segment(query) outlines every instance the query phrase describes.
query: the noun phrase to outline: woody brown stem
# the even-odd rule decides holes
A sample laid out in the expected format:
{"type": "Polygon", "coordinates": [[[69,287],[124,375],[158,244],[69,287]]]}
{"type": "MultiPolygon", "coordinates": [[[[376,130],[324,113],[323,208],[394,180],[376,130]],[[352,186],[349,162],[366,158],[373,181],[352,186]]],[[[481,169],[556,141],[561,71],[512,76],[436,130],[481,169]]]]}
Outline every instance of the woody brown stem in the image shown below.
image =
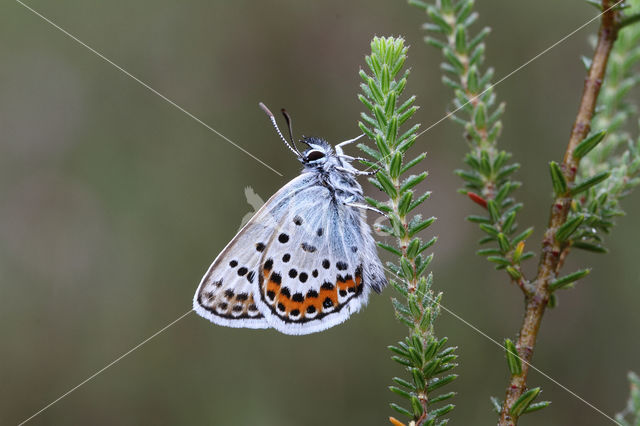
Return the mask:
{"type": "MultiPolygon", "coordinates": [[[[527,388],[526,381],[540,325],[551,294],[547,285],[555,278],[559,268],[564,261],[568,248],[566,243],[557,241],[555,235],[559,227],[566,222],[571,202],[571,197],[568,193],[557,195],[551,207],[549,224],[544,236],[537,276],[533,293],[526,296],[526,304],[524,317],[516,346],[518,353],[522,360],[522,373],[510,377],[498,424],[504,426],[517,424],[518,418],[511,415],[510,409],[527,388]]],[[[592,62],[585,80],[583,92],[577,116],[572,129],[561,167],[569,188],[574,183],[580,161],[572,156],[577,145],[588,135],[598,96],[605,73],[608,59],[617,36],[619,16],[618,10],[612,6],[617,3],[611,0],[602,0],[602,10],[607,11],[602,15],[598,35],[598,39],[592,62]]]]}

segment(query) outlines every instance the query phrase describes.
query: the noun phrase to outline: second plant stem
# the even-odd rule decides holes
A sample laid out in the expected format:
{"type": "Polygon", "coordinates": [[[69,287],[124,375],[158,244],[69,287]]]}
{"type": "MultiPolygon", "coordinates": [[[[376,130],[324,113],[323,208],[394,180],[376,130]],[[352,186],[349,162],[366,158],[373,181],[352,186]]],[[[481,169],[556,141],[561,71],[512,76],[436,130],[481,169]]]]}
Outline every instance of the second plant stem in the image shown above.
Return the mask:
{"type": "MultiPolygon", "coordinates": [[[[522,369],[520,374],[512,375],[506,390],[506,394],[500,415],[499,425],[503,426],[516,425],[517,417],[511,415],[510,410],[513,405],[527,389],[526,381],[540,325],[551,294],[548,285],[556,276],[569,249],[567,243],[556,240],[556,231],[566,222],[571,202],[569,190],[565,193],[557,195],[551,207],[549,224],[544,236],[540,261],[534,291],[526,296],[526,305],[524,318],[516,345],[517,352],[522,360],[522,369]]],[[[574,123],[561,167],[565,179],[569,188],[574,182],[578,169],[579,159],[574,158],[573,153],[576,146],[588,135],[600,88],[605,75],[608,59],[617,36],[618,24],[618,10],[613,7],[614,2],[610,0],[603,0],[602,9],[606,11],[602,16],[594,56],[586,78],[578,113],[574,123]]]]}

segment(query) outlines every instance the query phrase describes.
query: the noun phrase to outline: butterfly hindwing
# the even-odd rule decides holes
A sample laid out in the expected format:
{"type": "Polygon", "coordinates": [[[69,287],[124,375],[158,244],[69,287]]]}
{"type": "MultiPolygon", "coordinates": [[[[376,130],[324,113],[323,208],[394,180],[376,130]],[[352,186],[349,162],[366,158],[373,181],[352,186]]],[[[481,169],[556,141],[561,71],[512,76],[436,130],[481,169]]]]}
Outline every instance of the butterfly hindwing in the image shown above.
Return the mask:
{"type": "Polygon", "coordinates": [[[268,201],[240,231],[214,261],[203,278],[194,297],[194,309],[200,315],[217,324],[231,327],[268,328],[269,324],[265,319],[254,300],[255,288],[258,284],[258,277],[261,258],[269,241],[277,228],[282,216],[286,213],[286,207],[292,195],[308,186],[308,177],[300,176],[287,184],[268,201]]]}
{"type": "MultiPolygon", "coordinates": [[[[327,188],[321,185],[314,185],[293,195],[286,213],[282,218],[275,233],[271,237],[262,256],[257,291],[254,297],[259,308],[271,326],[284,333],[291,334],[308,334],[331,327],[342,322],[366,304],[370,289],[377,286],[365,283],[369,262],[367,256],[374,256],[374,260],[379,263],[373,240],[361,210],[344,204],[333,196],[327,188]]],[[[372,278],[384,280],[384,274],[367,274],[372,278]]]]}

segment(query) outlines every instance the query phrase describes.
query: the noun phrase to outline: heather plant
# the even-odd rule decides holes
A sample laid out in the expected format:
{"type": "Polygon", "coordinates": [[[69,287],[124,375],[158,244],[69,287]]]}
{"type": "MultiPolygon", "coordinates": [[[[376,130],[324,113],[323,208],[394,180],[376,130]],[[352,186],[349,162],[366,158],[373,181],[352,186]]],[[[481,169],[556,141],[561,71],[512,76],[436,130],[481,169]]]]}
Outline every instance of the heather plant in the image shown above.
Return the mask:
{"type": "MultiPolygon", "coordinates": [[[[523,415],[548,407],[551,401],[538,400],[542,387],[530,385],[527,380],[539,331],[546,309],[556,307],[559,292],[570,289],[591,271],[588,265],[574,271],[563,271],[566,258],[575,249],[607,253],[605,238],[615,224],[615,218],[623,214],[621,201],[640,183],[640,136],[632,121],[637,120],[637,109],[627,94],[640,80],[637,66],[640,59],[640,1],[588,1],[600,10],[598,34],[592,38],[593,55],[581,58],[586,68],[584,89],[563,159],[549,161],[549,179],[552,192],[548,225],[543,233],[536,274],[529,276],[523,271],[524,262],[533,262],[537,255],[528,242],[535,228],[518,225],[518,214],[524,206],[517,199],[519,164],[499,145],[505,102],[500,102],[495,89],[494,70],[484,64],[488,28],[472,29],[479,17],[473,0],[437,0],[433,3],[408,0],[427,15],[425,42],[441,51],[444,60],[440,65],[443,83],[453,91],[453,101],[447,116],[463,128],[463,139],[469,149],[464,158],[464,167],[455,172],[464,182],[460,192],[480,208],[480,214],[470,214],[467,219],[477,225],[482,236],[477,254],[484,257],[522,292],[524,300],[523,322],[515,338],[503,339],[509,379],[503,398],[491,397],[500,425],[515,425],[523,415]]],[[[434,292],[432,275],[426,272],[434,254],[424,254],[435,242],[435,237],[425,242],[419,234],[434,222],[412,212],[429,198],[429,192],[418,194],[414,188],[428,177],[419,167],[426,154],[409,154],[414,146],[420,125],[409,123],[417,108],[414,96],[403,96],[409,72],[403,69],[407,50],[401,38],[374,38],[366,60],[367,69],[359,72],[362,79],[360,100],[365,107],[359,126],[375,144],[375,149],[362,143],[359,147],[372,159],[362,162],[378,172],[369,181],[389,198],[384,200],[368,199],[369,203],[388,217],[388,225],[380,227],[395,243],[379,242],[379,246],[396,259],[387,264],[397,296],[392,301],[397,319],[408,327],[407,337],[389,348],[393,353],[392,359],[404,368],[406,377],[395,377],[390,390],[406,401],[402,404],[392,403],[391,407],[415,425],[440,425],[449,421],[443,416],[455,408],[449,401],[456,393],[443,387],[455,379],[455,347],[447,347],[447,338],[437,338],[434,322],[440,310],[441,293],[434,292]]],[[[637,376],[630,374],[632,389],[627,409],[617,419],[623,425],[639,424],[625,418],[637,416],[637,376]]],[[[404,424],[392,417],[392,424],[404,424]]]]}
{"type": "MultiPolygon", "coordinates": [[[[366,199],[373,206],[386,214],[390,225],[383,225],[379,230],[393,239],[394,244],[379,242],[379,246],[397,259],[387,263],[390,282],[398,294],[392,300],[396,318],[408,328],[407,337],[388,348],[393,354],[392,359],[406,370],[405,377],[394,377],[390,390],[404,400],[403,404],[391,403],[391,407],[397,412],[409,418],[417,425],[439,425],[448,422],[444,416],[455,407],[448,401],[456,394],[451,391],[445,392],[443,388],[458,376],[450,372],[456,365],[455,347],[447,346],[447,337],[437,338],[433,325],[440,311],[441,293],[435,294],[432,289],[433,277],[427,270],[434,254],[426,254],[436,241],[434,237],[425,242],[420,233],[432,224],[436,218],[424,218],[413,211],[429,198],[430,191],[416,194],[415,187],[427,178],[427,172],[419,170],[420,163],[426,158],[426,153],[408,154],[416,141],[419,124],[407,125],[418,108],[414,104],[416,96],[403,97],[409,71],[403,69],[407,51],[402,38],[376,38],[371,42],[371,54],[365,58],[368,70],[359,72],[362,79],[360,100],[367,110],[361,114],[360,129],[376,144],[374,149],[363,143],[358,146],[373,160],[363,162],[377,172],[370,182],[387,196],[387,200],[366,199]]],[[[398,425],[398,420],[391,418],[398,425]]]]}

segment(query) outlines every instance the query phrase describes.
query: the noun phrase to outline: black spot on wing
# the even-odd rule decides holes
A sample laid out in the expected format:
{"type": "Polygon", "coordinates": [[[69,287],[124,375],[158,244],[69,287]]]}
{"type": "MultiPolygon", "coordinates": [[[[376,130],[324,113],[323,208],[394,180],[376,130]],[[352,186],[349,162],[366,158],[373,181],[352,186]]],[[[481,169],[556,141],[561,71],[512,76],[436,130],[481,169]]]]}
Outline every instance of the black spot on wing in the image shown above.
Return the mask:
{"type": "Polygon", "coordinates": [[[310,244],[306,243],[302,243],[301,246],[302,250],[306,252],[312,253],[316,251],[317,249],[316,247],[310,244]]]}
{"type": "Polygon", "coordinates": [[[268,259],[264,264],[263,269],[268,271],[272,269],[273,265],[273,259],[268,259]]]}
{"type": "Polygon", "coordinates": [[[279,273],[273,272],[270,277],[270,281],[271,281],[276,284],[281,284],[282,279],[279,273]]]}

